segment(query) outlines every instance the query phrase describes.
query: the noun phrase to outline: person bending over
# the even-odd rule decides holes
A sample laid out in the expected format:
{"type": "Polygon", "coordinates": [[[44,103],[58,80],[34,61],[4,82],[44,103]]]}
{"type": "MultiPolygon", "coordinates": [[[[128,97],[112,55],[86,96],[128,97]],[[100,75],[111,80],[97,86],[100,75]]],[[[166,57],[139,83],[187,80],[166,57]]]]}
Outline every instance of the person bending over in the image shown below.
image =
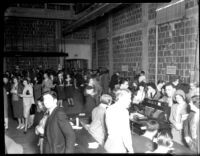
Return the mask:
{"type": "Polygon", "coordinates": [[[133,153],[132,140],[131,135],[130,124],[128,108],[129,108],[131,101],[131,93],[129,90],[125,89],[119,89],[116,93],[116,102],[112,105],[106,110],[106,117],[105,115],[106,127],[108,132],[108,136],[104,146],[105,150],[109,153],[133,153]]]}
{"type": "Polygon", "coordinates": [[[92,135],[99,143],[99,144],[103,145],[105,141],[107,134],[106,128],[105,125],[105,115],[106,109],[110,106],[112,101],[112,97],[111,96],[107,94],[103,94],[100,99],[100,104],[92,110],[92,121],[89,126],[88,124],[87,127],[88,130],[92,135]]]}
{"type": "Polygon", "coordinates": [[[153,140],[158,131],[159,127],[159,125],[157,121],[153,120],[149,120],[148,122],[147,120],[146,126],[146,130],[144,134],[140,136],[136,134],[132,134],[133,150],[134,148],[135,153],[144,153],[148,151],[153,151],[154,149],[154,145],[153,140]]]}

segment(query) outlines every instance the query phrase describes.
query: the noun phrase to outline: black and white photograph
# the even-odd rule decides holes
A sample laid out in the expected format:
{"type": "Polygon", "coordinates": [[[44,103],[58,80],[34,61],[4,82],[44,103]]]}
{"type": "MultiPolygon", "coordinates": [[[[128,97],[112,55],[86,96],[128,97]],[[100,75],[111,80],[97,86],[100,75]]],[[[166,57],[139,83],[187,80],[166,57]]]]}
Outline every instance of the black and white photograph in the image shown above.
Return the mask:
{"type": "Polygon", "coordinates": [[[200,155],[200,135],[199,118],[200,114],[199,89],[199,0],[170,0],[172,1],[158,2],[108,3],[86,3],[42,2],[38,3],[12,2],[6,3],[4,8],[2,73],[3,79],[3,87],[4,129],[4,154],[58,154],[73,153],[134,154],[151,154],[200,155]]]}

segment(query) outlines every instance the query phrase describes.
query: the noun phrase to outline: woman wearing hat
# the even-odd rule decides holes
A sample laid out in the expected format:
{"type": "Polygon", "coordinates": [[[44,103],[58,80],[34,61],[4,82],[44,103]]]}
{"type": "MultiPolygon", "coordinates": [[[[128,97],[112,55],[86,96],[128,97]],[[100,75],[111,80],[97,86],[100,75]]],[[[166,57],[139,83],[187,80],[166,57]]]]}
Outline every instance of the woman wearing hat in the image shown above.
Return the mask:
{"type": "Polygon", "coordinates": [[[178,143],[183,144],[182,137],[183,122],[185,117],[183,116],[186,115],[187,115],[187,103],[185,101],[185,93],[181,90],[177,90],[174,95],[173,99],[176,103],[173,104],[171,108],[171,111],[169,119],[171,123],[172,129],[171,127],[172,132],[173,140],[178,143]]]}
{"type": "Polygon", "coordinates": [[[199,108],[200,104],[199,101],[199,97],[200,96],[196,95],[192,97],[191,98],[189,104],[191,110],[189,115],[184,124],[184,137],[190,149],[197,154],[197,153],[199,154],[200,153],[200,149],[199,145],[200,145],[199,124],[199,108]]]}

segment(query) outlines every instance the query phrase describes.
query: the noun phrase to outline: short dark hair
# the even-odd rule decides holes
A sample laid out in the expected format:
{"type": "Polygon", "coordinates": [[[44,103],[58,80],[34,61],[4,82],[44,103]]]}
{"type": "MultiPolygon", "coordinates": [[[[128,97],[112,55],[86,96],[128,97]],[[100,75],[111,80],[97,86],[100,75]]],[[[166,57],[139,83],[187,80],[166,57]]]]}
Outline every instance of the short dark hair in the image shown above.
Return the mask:
{"type": "Polygon", "coordinates": [[[142,86],[145,88],[146,87],[146,83],[142,81],[142,82],[138,84],[138,89],[141,85],[142,86]]]}
{"type": "Polygon", "coordinates": [[[164,130],[163,130],[158,134],[157,139],[157,144],[162,146],[169,147],[173,144],[172,137],[169,132],[168,132],[164,130]]]}
{"type": "Polygon", "coordinates": [[[169,82],[165,84],[165,88],[168,86],[173,86],[171,87],[176,88],[174,84],[171,82],[169,82]]]}
{"type": "Polygon", "coordinates": [[[43,96],[49,94],[50,95],[55,99],[57,99],[57,95],[55,91],[47,91],[43,93],[43,96]]]}
{"type": "Polygon", "coordinates": [[[27,81],[28,85],[30,82],[27,78],[24,78],[23,81],[27,81]]]}
{"type": "Polygon", "coordinates": [[[141,71],[141,74],[145,74],[145,72],[143,71],[141,71]]]}
{"type": "Polygon", "coordinates": [[[121,84],[119,85],[126,83],[124,82],[128,82],[130,81],[126,78],[121,78],[119,83],[121,84]]]}
{"type": "Polygon", "coordinates": [[[146,124],[147,125],[147,129],[145,130],[150,131],[154,131],[159,129],[159,123],[155,120],[148,120],[146,124]]]}
{"type": "Polygon", "coordinates": [[[156,83],[150,82],[146,84],[148,85],[146,86],[149,86],[155,90],[157,90],[157,88],[155,84],[156,83]]]}
{"type": "Polygon", "coordinates": [[[100,98],[100,103],[107,104],[107,105],[112,101],[112,97],[111,96],[107,94],[103,94],[100,98]]]}
{"type": "Polygon", "coordinates": [[[157,84],[164,83],[166,82],[163,80],[158,80],[157,84]]]}
{"type": "Polygon", "coordinates": [[[199,99],[199,95],[195,95],[191,97],[190,102],[191,100],[193,104],[199,109],[200,104],[199,99]]]}

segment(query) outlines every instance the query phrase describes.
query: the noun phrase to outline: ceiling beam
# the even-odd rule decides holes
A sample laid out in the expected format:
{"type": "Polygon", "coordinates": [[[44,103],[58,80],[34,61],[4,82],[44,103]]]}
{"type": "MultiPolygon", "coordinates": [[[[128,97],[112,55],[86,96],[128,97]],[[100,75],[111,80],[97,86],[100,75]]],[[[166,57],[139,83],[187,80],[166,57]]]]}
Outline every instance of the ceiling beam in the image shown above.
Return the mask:
{"type": "Polygon", "coordinates": [[[81,17],[76,21],[69,26],[64,29],[63,34],[66,35],[66,34],[71,32],[81,26],[97,18],[98,17],[102,16],[106,13],[119,6],[123,4],[121,3],[105,3],[105,4],[97,8],[93,11],[82,17],[81,17]]]}
{"type": "Polygon", "coordinates": [[[38,18],[55,19],[70,20],[74,20],[74,15],[70,10],[68,11],[57,10],[45,9],[28,8],[14,7],[9,7],[4,13],[4,17],[10,17],[8,16],[17,17],[23,17],[38,18]]]}

